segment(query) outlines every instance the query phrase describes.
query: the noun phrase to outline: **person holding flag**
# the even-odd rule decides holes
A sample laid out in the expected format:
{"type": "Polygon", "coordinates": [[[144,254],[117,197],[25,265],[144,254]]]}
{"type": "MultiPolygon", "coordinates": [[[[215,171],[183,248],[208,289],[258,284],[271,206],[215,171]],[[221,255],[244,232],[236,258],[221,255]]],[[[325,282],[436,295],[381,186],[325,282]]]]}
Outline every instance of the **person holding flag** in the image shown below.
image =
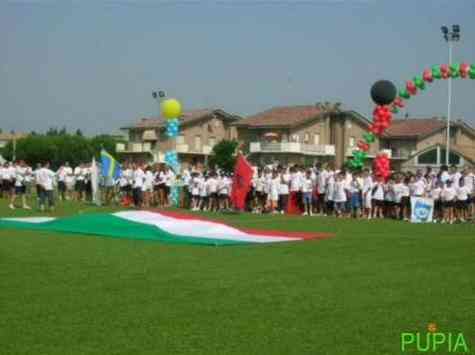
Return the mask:
{"type": "Polygon", "coordinates": [[[105,203],[108,204],[110,203],[113,197],[113,193],[115,182],[121,177],[122,173],[121,167],[119,163],[115,160],[113,156],[104,149],[102,149],[100,154],[101,158],[101,166],[102,164],[101,174],[103,178],[105,191],[105,203]]]}

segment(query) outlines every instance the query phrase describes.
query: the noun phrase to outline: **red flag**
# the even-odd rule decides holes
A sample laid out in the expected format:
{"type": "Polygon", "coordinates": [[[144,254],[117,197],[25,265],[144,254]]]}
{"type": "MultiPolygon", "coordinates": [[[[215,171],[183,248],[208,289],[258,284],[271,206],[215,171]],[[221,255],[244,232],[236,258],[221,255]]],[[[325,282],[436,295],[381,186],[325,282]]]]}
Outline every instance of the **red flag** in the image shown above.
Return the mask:
{"type": "Polygon", "coordinates": [[[238,209],[243,210],[245,207],[246,197],[251,187],[251,183],[254,172],[250,164],[242,154],[240,154],[237,159],[236,164],[234,170],[234,175],[231,194],[231,200],[234,206],[238,209]]]}

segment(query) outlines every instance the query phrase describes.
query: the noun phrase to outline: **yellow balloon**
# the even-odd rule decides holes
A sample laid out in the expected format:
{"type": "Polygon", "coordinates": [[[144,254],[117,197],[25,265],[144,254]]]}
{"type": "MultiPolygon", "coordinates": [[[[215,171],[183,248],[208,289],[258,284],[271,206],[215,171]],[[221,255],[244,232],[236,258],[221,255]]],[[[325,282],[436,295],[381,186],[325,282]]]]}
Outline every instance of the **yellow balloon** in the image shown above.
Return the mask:
{"type": "Polygon", "coordinates": [[[178,118],[181,116],[181,105],[179,101],[175,99],[165,99],[161,104],[162,114],[165,118],[169,119],[173,119],[178,118]]]}

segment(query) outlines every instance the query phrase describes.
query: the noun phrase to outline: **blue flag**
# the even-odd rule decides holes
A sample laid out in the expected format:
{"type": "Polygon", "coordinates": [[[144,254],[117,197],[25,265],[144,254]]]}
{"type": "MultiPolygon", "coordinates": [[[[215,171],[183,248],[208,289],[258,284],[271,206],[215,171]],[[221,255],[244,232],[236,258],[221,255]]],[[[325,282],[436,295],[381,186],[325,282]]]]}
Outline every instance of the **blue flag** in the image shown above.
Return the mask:
{"type": "Polygon", "coordinates": [[[108,152],[103,149],[102,148],[100,155],[101,155],[102,171],[102,176],[117,179],[121,176],[122,173],[120,165],[108,152]]]}

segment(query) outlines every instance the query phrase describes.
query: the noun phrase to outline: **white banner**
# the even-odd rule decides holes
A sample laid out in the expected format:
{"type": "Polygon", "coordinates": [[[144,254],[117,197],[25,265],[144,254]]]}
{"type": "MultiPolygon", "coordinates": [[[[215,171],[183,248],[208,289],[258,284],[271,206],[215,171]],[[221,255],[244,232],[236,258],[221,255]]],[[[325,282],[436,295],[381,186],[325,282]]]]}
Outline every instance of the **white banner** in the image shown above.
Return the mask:
{"type": "Polygon", "coordinates": [[[411,197],[411,223],[429,223],[433,221],[434,200],[430,198],[415,197],[411,197]]]}

